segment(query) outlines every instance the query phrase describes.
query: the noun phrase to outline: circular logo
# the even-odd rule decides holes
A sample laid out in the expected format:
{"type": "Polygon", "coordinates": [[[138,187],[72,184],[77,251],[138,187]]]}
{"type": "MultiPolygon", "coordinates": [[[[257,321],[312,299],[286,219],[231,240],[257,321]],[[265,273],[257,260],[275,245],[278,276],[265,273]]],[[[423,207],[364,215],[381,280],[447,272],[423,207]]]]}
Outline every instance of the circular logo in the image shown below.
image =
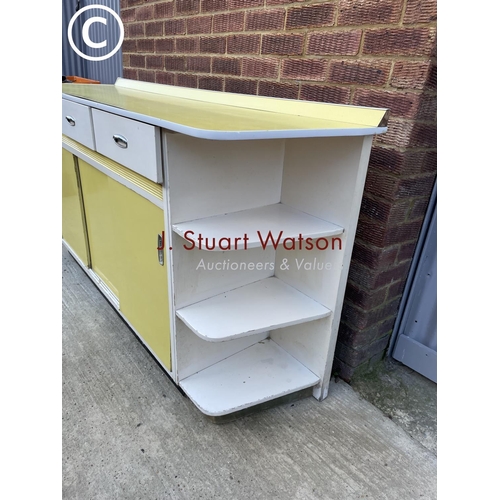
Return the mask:
{"type": "MultiPolygon", "coordinates": [[[[81,57],[87,60],[96,61],[100,61],[105,60],[113,56],[120,48],[124,39],[124,28],[123,23],[118,14],[109,7],[101,5],[93,4],[84,7],[75,13],[71,19],[68,28],[67,34],[70,45],[75,52],[81,57]],[[81,14],[92,9],[101,9],[110,13],[116,20],[119,26],[120,34],[117,45],[107,54],[100,56],[90,56],[85,54],[76,47],[73,38],[72,29],[75,22],[81,14]]],[[[92,41],[89,36],[89,29],[92,24],[98,22],[106,25],[108,21],[104,18],[95,16],[88,19],[85,22],[82,29],[82,37],[86,45],[92,48],[103,48],[107,46],[107,40],[97,43],[92,41]]]]}

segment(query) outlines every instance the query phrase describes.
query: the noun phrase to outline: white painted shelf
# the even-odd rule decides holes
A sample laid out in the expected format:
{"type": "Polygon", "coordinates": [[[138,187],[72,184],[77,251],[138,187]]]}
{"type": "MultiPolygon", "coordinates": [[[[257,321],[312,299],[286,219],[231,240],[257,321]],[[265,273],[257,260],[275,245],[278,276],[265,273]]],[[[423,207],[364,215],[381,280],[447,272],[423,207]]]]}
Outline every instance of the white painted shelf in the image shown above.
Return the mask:
{"type": "Polygon", "coordinates": [[[316,385],[320,378],[314,374],[269,338],[251,346],[199,372],[180,381],[180,385],[189,397],[202,412],[211,416],[220,416],[235,412],[316,385]]]}
{"type": "Polygon", "coordinates": [[[176,314],[195,334],[207,341],[217,342],[230,340],[271,330],[303,323],[326,317],[331,313],[329,309],[275,277],[271,277],[241,287],[193,304],[178,310],[176,314]]]}
{"type": "MultiPolygon", "coordinates": [[[[216,244],[213,250],[218,251],[222,250],[218,244],[221,238],[229,238],[231,245],[230,250],[239,250],[244,249],[244,236],[248,237],[246,249],[262,247],[271,231],[275,241],[277,241],[281,231],[281,244],[285,238],[298,238],[300,234],[304,238],[315,238],[341,235],[345,231],[342,227],[310,215],[283,204],[279,203],[256,208],[174,224],[172,226],[173,231],[185,239],[188,237],[196,242],[196,248],[198,248],[198,235],[202,235],[201,249],[206,251],[206,239],[208,239],[208,246],[213,246],[212,240],[215,239],[216,244]],[[238,241],[236,249],[235,238],[242,238],[238,241]],[[189,231],[193,232],[185,235],[189,231]]],[[[272,240],[268,239],[268,248],[272,246],[272,240]]],[[[223,242],[223,250],[228,246],[223,242]]],[[[194,245],[190,241],[188,246],[194,245]]],[[[302,243],[304,249],[306,242],[302,243]]],[[[300,244],[297,239],[296,245],[300,244]]]]}

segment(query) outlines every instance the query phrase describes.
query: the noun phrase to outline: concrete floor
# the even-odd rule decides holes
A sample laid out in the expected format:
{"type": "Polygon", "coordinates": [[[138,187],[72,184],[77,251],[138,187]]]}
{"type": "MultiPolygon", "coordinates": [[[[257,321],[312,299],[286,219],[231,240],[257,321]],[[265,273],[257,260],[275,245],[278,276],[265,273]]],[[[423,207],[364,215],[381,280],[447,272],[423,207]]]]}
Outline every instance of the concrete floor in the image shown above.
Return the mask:
{"type": "Polygon", "coordinates": [[[392,420],[343,382],[332,383],[328,399],[320,403],[312,397],[277,407],[222,425],[211,424],[178,390],[67,252],[63,252],[63,499],[146,499],[229,499],[233,500],[264,499],[414,500],[436,498],[436,456],[392,420]]]}

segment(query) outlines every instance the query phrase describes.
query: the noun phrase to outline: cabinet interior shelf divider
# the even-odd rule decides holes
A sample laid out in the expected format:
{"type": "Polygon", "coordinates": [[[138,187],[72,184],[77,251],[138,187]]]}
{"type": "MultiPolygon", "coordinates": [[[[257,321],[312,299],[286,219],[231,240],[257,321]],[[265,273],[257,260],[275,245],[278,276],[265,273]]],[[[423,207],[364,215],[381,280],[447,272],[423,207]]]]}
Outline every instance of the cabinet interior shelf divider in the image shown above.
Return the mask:
{"type": "MultiPolygon", "coordinates": [[[[206,251],[206,239],[211,247],[214,238],[216,243],[214,250],[239,250],[262,247],[267,240],[267,248],[274,246],[272,240],[268,237],[271,232],[274,242],[280,238],[280,244],[286,238],[298,238],[300,234],[304,239],[309,238],[314,239],[322,237],[337,236],[343,233],[344,229],[340,226],[307,214],[281,203],[261,207],[173,224],[172,227],[173,231],[185,239],[189,238],[196,242],[196,247],[206,251]],[[227,239],[231,242],[231,248],[222,247],[217,244],[222,238],[227,239]],[[246,235],[248,239],[245,248],[243,239],[237,241],[237,248],[235,248],[235,238],[243,238],[246,235]],[[197,241],[201,234],[201,244],[197,241]]],[[[301,246],[307,245],[304,240],[301,246]]]]}
{"type": "Polygon", "coordinates": [[[197,335],[204,340],[214,342],[225,341],[256,334],[275,329],[299,324],[323,318],[332,313],[329,309],[277,278],[270,277],[215,296],[180,309],[176,311],[176,315],[197,335]]]}

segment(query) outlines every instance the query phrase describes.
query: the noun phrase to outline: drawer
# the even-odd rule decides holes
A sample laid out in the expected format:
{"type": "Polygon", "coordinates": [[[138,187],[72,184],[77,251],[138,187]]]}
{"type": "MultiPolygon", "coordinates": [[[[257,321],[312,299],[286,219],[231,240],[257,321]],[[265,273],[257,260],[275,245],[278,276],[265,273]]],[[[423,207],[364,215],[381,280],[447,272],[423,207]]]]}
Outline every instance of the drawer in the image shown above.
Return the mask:
{"type": "Polygon", "coordinates": [[[95,150],[94,134],[93,131],[91,110],[88,106],[82,105],[62,98],[62,133],[89,148],[95,150]]]}
{"type": "Polygon", "coordinates": [[[160,129],[154,126],[99,110],[93,108],[92,112],[97,151],[156,183],[162,183],[160,136],[160,129]]]}

